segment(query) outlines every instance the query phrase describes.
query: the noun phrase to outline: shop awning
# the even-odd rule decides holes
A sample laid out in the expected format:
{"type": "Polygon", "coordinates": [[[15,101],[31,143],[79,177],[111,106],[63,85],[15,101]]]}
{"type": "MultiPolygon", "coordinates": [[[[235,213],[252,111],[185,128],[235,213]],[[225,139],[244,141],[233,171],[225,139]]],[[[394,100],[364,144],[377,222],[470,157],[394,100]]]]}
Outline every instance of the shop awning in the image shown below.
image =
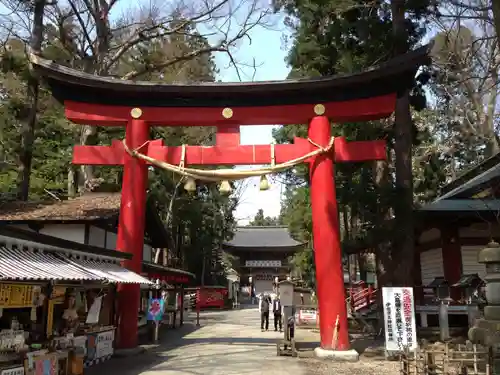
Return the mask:
{"type": "Polygon", "coordinates": [[[115,263],[101,261],[88,259],[76,259],[68,257],[68,261],[80,267],[86,271],[113,283],[121,283],[144,284],[153,284],[153,282],[132,271],[126,269],[115,263]]]}
{"type": "Polygon", "coordinates": [[[104,281],[105,278],[70,263],[58,257],[54,253],[18,248],[8,248],[4,246],[0,246],[0,279],[21,280],[93,280],[104,281]]]}

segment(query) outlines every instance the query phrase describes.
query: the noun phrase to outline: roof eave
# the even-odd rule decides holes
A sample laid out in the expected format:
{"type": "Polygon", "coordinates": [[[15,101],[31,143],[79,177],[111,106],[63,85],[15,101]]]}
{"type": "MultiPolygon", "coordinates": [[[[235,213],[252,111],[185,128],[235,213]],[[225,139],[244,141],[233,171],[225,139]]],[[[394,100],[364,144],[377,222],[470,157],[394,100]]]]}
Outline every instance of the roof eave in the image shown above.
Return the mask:
{"type": "Polygon", "coordinates": [[[208,83],[184,85],[169,85],[146,82],[127,81],[108,77],[101,77],[85,73],[59,65],[31,54],[32,66],[41,76],[45,77],[52,89],[55,96],[61,101],[69,100],[81,102],[105,104],[130,105],[142,105],[155,107],[217,107],[221,105],[246,106],[280,105],[274,103],[278,94],[280,104],[301,104],[349,100],[388,94],[400,91],[414,85],[414,78],[419,67],[429,63],[429,46],[424,46],[364,72],[350,75],[281,81],[270,81],[246,83],[208,83]]]}
{"type": "Polygon", "coordinates": [[[106,221],[117,218],[118,214],[110,216],[105,217],[101,217],[79,218],[80,219],[73,218],[69,219],[59,218],[44,218],[24,219],[0,220],[0,226],[4,225],[21,224],[37,223],[52,224],[85,224],[98,221],[106,221]]]}
{"type": "Polygon", "coordinates": [[[5,226],[0,226],[0,235],[2,235],[22,240],[36,242],[42,245],[47,245],[75,251],[85,252],[91,254],[109,257],[121,260],[128,260],[132,259],[133,255],[129,253],[112,250],[84,244],[46,235],[13,227],[5,226]]]}
{"type": "Polygon", "coordinates": [[[305,247],[307,244],[300,244],[288,246],[278,246],[280,247],[272,246],[257,246],[253,247],[245,246],[239,246],[228,244],[222,244],[223,250],[232,250],[241,252],[248,251],[262,251],[271,252],[276,251],[280,252],[287,251],[295,251],[305,247]]]}
{"type": "Polygon", "coordinates": [[[153,269],[161,272],[162,271],[168,273],[187,276],[193,279],[195,279],[195,274],[191,273],[191,272],[180,269],[173,268],[153,263],[145,261],[141,263],[147,268],[153,269]]]}

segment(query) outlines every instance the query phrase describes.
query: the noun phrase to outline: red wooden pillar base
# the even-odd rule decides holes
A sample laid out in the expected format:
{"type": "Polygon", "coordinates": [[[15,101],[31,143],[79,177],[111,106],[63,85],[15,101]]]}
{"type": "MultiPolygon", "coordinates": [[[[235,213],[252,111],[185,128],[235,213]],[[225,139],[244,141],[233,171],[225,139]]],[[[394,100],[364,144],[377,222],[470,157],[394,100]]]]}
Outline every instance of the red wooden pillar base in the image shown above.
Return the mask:
{"type": "MultiPolygon", "coordinates": [[[[124,158],[124,168],[121,197],[121,201],[117,245],[117,250],[133,254],[133,259],[124,262],[126,268],[140,274],[142,270],[142,264],[144,240],[146,194],[147,184],[147,165],[142,161],[125,153],[124,158]]],[[[117,348],[122,349],[130,349],[137,347],[138,315],[140,304],[140,286],[136,284],[120,284],[118,288],[118,335],[117,348]]],[[[149,128],[146,122],[134,119],[127,124],[126,135],[127,145],[132,149],[142,146],[149,138],[149,128]]]]}
{"type": "MultiPolygon", "coordinates": [[[[349,349],[347,314],[345,298],[344,282],[339,233],[339,225],[334,176],[333,152],[329,155],[322,155],[315,157],[310,166],[312,219],[313,225],[313,240],[315,255],[316,274],[319,309],[321,313],[320,325],[321,349],[344,351],[349,349]],[[336,340],[334,336],[336,321],[338,321],[336,340]]],[[[309,138],[314,142],[322,146],[327,146],[331,137],[331,126],[328,117],[319,116],[313,118],[309,126],[309,138]]]]}

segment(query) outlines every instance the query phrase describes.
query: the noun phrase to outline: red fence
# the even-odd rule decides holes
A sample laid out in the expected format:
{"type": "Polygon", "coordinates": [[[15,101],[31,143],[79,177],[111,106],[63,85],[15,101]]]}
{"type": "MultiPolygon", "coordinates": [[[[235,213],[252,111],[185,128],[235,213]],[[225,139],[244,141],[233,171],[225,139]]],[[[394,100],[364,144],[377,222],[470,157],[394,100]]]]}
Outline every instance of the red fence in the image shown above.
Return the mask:
{"type": "Polygon", "coordinates": [[[355,312],[365,308],[369,308],[373,304],[376,302],[377,294],[377,290],[371,286],[366,286],[365,282],[359,281],[351,288],[349,288],[349,293],[348,300],[350,304],[351,309],[355,312]]]}

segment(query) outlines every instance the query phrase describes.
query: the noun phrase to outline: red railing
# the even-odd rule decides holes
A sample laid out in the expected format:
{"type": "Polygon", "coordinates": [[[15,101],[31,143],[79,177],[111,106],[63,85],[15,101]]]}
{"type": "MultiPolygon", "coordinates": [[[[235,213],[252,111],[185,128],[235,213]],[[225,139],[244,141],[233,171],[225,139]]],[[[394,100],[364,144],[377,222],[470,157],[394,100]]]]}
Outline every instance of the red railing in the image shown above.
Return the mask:
{"type": "Polygon", "coordinates": [[[349,288],[349,296],[348,298],[352,311],[356,312],[364,308],[368,308],[376,302],[377,294],[377,290],[371,286],[367,287],[364,281],[357,281],[353,287],[349,288]]]}

